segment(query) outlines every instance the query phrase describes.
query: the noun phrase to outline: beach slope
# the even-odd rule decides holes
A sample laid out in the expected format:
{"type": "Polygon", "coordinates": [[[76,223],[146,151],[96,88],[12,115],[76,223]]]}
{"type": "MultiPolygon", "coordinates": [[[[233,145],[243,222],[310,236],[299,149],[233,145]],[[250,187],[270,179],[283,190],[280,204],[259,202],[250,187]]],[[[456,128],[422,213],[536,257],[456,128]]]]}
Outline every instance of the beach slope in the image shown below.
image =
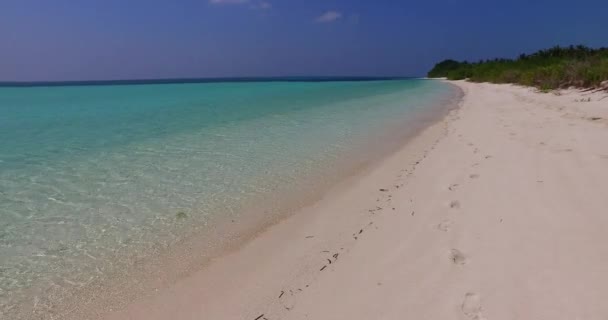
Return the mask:
{"type": "Polygon", "coordinates": [[[608,319],[608,199],[608,98],[602,99],[607,94],[564,91],[559,95],[537,93],[532,89],[508,85],[476,84],[458,81],[453,83],[466,92],[461,106],[405,144],[403,148],[361,175],[341,184],[317,203],[270,227],[245,246],[216,260],[204,270],[191,274],[170,288],[162,289],[104,318],[111,319],[426,319],[608,319]]]}

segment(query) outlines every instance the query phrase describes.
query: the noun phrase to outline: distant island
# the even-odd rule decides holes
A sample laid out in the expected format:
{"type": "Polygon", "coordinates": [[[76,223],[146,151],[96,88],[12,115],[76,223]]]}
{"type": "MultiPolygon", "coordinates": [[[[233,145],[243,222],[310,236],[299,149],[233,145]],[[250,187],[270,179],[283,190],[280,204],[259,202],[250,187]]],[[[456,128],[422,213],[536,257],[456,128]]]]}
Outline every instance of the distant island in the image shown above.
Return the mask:
{"type": "Polygon", "coordinates": [[[565,47],[557,46],[530,54],[522,54],[516,59],[504,59],[484,60],[477,62],[457,61],[449,59],[436,64],[428,73],[428,77],[433,78],[444,77],[450,80],[460,80],[465,79],[474,82],[510,83],[536,87],[542,90],[547,90],[572,87],[581,88],[599,88],[608,89],[608,48],[603,47],[596,49],[590,48],[582,45],[565,47]]]}

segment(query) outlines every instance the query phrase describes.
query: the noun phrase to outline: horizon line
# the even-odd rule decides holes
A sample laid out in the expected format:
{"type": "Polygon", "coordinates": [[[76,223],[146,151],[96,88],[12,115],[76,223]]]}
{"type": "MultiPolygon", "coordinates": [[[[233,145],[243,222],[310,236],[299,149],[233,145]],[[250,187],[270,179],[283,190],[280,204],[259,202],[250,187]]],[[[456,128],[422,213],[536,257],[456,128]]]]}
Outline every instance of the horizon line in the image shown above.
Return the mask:
{"type": "Polygon", "coordinates": [[[258,77],[254,76],[248,76],[234,77],[229,76],[225,77],[197,77],[175,78],[155,78],[133,79],[88,80],[54,80],[32,81],[0,81],[0,87],[33,87],[56,86],[76,86],[99,85],[134,85],[157,84],[204,83],[243,82],[308,82],[331,81],[373,81],[423,78],[416,76],[262,76],[258,77]]]}

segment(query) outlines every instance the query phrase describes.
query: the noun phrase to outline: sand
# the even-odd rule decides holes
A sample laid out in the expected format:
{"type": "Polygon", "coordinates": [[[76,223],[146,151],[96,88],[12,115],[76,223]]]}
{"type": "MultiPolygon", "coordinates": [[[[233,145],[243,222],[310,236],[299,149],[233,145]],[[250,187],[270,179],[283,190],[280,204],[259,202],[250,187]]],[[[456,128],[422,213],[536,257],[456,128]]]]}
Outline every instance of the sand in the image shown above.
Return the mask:
{"type": "Polygon", "coordinates": [[[492,319],[608,319],[608,297],[608,98],[606,93],[588,93],[572,90],[545,94],[517,86],[452,82],[466,92],[461,106],[405,144],[401,149],[364,173],[340,184],[315,204],[270,227],[241,248],[214,260],[210,265],[167,288],[161,288],[121,310],[110,312],[104,319],[172,319],[492,319]]]}

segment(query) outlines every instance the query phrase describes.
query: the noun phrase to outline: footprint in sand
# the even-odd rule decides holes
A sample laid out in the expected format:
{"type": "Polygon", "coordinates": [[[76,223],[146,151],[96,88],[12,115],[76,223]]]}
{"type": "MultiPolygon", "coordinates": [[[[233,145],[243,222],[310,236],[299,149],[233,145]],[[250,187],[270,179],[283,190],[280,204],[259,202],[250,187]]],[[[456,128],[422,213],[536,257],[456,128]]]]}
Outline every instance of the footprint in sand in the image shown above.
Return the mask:
{"type": "Polygon", "coordinates": [[[555,153],[570,152],[571,152],[574,150],[570,148],[565,148],[563,149],[559,149],[555,151],[555,153]]]}
{"type": "Polygon", "coordinates": [[[451,191],[454,191],[456,188],[457,186],[458,188],[459,184],[452,184],[447,188],[451,191]]]}
{"type": "Polygon", "coordinates": [[[448,220],[445,220],[443,221],[437,225],[437,229],[441,231],[445,232],[449,231],[452,225],[452,221],[448,220]]]}
{"type": "Polygon", "coordinates": [[[279,296],[279,302],[283,307],[283,308],[287,310],[291,310],[295,307],[296,303],[296,296],[298,292],[298,291],[289,290],[285,292],[283,290],[279,296]]]}
{"type": "Polygon", "coordinates": [[[481,175],[478,174],[472,174],[468,176],[472,179],[480,178],[478,177],[481,175]]]}
{"type": "Polygon", "coordinates": [[[459,265],[463,265],[467,263],[467,258],[462,252],[457,249],[452,249],[450,252],[450,258],[453,263],[459,265]]]}
{"type": "Polygon", "coordinates": [[[469,260],[468,260],[466,255],[459,250],[457,249],[454,249],[450,250],[450,260],[452,260],[452,263],[462,265],[466,264],[469,260]]]}
{"type": "Polygon", "coordinates": [[[449,208],[455,209],[459,209],[460,207],[460,202],[456,200],[452,201],[451,201],[449,206],[451,207],[449,208]]]}
{"type": "Polygon", "coordinates": [[[481,300],[479,294],[469,292],[465,294],[464,300],[461,306],[462,313],[469,319],[474,320],[486,320],[482,313],[481,300]]]}

